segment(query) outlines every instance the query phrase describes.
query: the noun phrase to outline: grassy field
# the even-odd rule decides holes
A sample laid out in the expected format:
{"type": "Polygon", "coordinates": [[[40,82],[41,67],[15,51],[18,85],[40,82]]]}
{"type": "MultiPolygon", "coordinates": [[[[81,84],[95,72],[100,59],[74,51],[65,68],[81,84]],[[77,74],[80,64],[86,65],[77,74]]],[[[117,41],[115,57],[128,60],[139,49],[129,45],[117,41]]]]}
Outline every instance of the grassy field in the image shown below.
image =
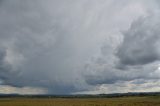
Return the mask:
{"type": "Polygon", "coordinates": [[[123,97],[119,98],[81,98],[83,99],[73,98],[68,99],[62,98],[29,98],[1,98],[0,101],[0,106],[160,106],[160,97],[123,97]]]}

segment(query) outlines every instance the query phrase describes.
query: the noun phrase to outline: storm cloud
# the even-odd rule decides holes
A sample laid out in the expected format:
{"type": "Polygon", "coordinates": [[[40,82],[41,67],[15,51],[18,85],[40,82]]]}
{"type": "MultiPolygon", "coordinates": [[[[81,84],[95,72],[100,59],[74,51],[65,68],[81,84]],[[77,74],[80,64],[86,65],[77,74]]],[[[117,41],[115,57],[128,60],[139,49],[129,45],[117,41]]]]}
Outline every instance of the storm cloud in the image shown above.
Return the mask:
{"type": "Polygon", "coordinates": [[[155,91],[158,91],[159,87],[158,82],[159,84],[159,77],[160,79],[159,72],[160,74],[159,66],[160,60],[159,62],[160,57],[159,46],[160,38],[159,34],[160,34],[159,30],[160,26],[159,19],[159,15],[156,15],[160,12],[156,9],[149,13],[145,16],[142,16],[131,22],[130,26],[125,30],[121,31],[121,32],[118,39],[114,37],[111,37],[109,41],[108,38],[101,48],[101,55],[92,59],[88,64],[87,63],[85,68],[87,72],[87,74],[85,74],[86,82],[91,85],[95,86],[99,86],[97,88],[93,89],[92,93],[97,93],[97,91],[104,93],[105,91],[112,92],[116,92],[118,89],[120,93],[121,92],[139,91],[143,92],[141,88],[145,85],[147,87],[143,90],[149,91],[150,84],[147,83],[154,83],[153,90],[155,87],[155,91]],[[132,87],[136,85],[142,85],[139,87],[132,87]],[[121,89],[126,89],[124,90],[119,90],[121,89]],[[100,88],[103,86],[103,89],[100,88]],[[123,87],[120,86],[122,85],[123,87]]]}
{"type": "Polygon", "coordinates": [[[67,1],[63,0],[13,0],[1,0],[0,3],[0,92],[4,92],[4,89],[10,89],[10,91],[5,93],[14,93],[14,92],[23,94],[40,93],[65,94],[76,93],[101,93],[102,90],[106,93],[110,93],[112,88],[116,88],[114,92],[124,92],[119,89],[123,87],[124,91],[128,89],[133,91],[140,90],[135,85],[141,83],[142,89],[147,82],[147,81],[154,82],[153,87],[159,88],[159,76],[159,61],[160,57],[159,42],[159,31],[160,23],[158,19],[159,8],[158,1],[140,0],[133,0],[129,1],[125,0],[118,2],[115,0],[99,0],[101,1],[93,0],[94,1],[86,0],[71,0],[67,1]],[[134,85],[132,90],[130,86],[134,85]],[[121,87],[119,83],[125,83],[121,85],[121,87]]]}
{"type": "Polygon", "coordinates": [[[141,65],[154,62],[154,61],[158,61],[160,58],[160,54],[158,46],[159,46],[160,36],[159,37],[160,31],[159,33],[160,23],[158,19],[159,16],[149,16],[151,17],[141,18],[139,19],[132,23],[132,24],[129,30],[127,30],[124,34],[124,38],[123,42],[120,46],[118,50],[117,55],[119,58],[121,63],[125,65],[141,65]]]}

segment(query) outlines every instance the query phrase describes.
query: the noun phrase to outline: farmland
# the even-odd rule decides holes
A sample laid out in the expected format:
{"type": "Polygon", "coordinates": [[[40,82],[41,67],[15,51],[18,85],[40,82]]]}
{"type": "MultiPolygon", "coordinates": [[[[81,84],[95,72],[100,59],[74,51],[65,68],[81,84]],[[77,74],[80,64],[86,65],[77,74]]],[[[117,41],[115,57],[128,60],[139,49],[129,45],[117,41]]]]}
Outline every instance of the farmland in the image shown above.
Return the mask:
{"type": "Polygon", "coordinates": [[[26,98],[22,97],[6,98],[0,98],[0,106],[160,106],[160,96],[145,96],[141,97],[136,96],[132,97],[125,97],[103,98],[26,98]]]}

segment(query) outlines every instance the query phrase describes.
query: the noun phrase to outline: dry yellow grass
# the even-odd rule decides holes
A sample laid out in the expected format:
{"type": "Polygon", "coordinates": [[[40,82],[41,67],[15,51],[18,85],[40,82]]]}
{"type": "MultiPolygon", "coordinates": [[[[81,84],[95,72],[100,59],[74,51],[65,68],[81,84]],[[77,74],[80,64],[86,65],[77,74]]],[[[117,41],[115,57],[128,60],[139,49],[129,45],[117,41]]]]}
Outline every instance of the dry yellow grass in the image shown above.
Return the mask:
{"type": "Polygon", "coordinates": [[[122,98],[96,98],[80,99],[74,98],[70,99],[54,98],[45,98],[41,99],[31,98],[6,98],[0,99],[0,106],[160,106],[160,98],[158,97],[124,97],[122,98]]]}

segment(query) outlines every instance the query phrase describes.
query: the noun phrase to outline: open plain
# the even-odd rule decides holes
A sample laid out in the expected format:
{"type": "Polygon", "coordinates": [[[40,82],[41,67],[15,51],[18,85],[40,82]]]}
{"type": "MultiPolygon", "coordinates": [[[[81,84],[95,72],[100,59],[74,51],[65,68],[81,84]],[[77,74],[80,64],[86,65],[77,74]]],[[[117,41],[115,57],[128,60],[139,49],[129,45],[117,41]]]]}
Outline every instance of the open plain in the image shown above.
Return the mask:
{"type": "Polygon", "coordinates": [[[130,97],[108,98],[1,98],[0,101],[0,106],[160,106],[160,97],[158,96],[151,96],[147,97],[143,96],[145,97],[130,97]]]}

